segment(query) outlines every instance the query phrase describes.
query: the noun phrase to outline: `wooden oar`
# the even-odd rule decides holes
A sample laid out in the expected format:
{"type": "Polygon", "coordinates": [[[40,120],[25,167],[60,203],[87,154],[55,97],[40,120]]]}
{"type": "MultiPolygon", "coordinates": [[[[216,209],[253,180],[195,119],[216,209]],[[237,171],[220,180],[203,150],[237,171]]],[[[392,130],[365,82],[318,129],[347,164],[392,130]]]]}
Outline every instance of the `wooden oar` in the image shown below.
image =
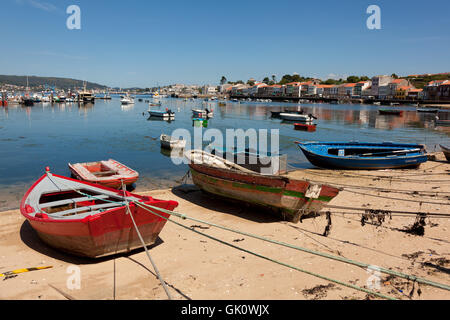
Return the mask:
{"type": "Polygon", "coordinates": [[[421,150],[421,149],[416,148],[418,149],[401,150],[391,151],[384,152],[372,153],[361,154],[360,156],[370,156],[375,155],[388,154],[405,153],[417,152],[421,150]]]}

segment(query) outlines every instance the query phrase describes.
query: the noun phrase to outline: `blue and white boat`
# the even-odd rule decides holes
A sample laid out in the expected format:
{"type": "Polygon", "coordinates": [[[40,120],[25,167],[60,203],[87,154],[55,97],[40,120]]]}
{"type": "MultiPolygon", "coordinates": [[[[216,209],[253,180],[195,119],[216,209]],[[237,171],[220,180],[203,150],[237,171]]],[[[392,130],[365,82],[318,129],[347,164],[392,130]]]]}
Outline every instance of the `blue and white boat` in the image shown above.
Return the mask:
{"type": "Polygon", "coordinates": [[[427,161],[426,151],[424,145],[414,144],[399,144],[390,142],[376,143],[352,142],[306,142],[308,143],[295,142],[303,152],[306,157],[313,165],[324,168],[343,169],[379,169],[408,168],[417,167],[422,163],[427,161]]]}

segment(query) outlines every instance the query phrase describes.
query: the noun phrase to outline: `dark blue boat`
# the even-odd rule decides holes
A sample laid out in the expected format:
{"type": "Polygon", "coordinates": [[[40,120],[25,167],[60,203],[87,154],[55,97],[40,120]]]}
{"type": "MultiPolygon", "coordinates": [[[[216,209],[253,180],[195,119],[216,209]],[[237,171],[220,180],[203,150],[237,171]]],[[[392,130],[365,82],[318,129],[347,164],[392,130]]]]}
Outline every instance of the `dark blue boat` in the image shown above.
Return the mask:
{"type": "Polygon", "coordinates": [[[324,168],[347,169],[379,169],[402,168],[410,168],[417,167],[422,163],[427,161],[426,151],[424,145],[412,144],[398,144],[389,142],[377,143],[343,142],[310,142],[306,143],[296,142],[307,158],[313,165],[324,168]]]}

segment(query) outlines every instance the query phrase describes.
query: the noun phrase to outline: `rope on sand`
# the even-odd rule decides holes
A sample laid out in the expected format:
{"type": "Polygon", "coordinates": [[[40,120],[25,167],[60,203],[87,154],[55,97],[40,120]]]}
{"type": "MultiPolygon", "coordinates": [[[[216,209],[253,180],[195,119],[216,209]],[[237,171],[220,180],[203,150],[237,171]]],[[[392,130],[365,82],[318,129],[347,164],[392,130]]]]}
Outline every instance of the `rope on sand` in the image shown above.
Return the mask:
{"type": "MultiPolygon", "coordinates": [[[[186,226],[163,216],[162,216],[143,206],[142,203],[134,202],[137,205],[155,215],[166,220],[171,222],[188,230],[196,233],[218,242],[236,249],[258,257],[292,269],[314,276],[324,280],[332,282],[360,291],[364,292],[371,295],[390,300],[396,300],[398,299],[385,295],[351,284],[350,284],[334,279],[309,271],[302,269],[280,261],[267,257],[257,253],[229,243],[222,240],[198,231],[192,228],[186,226]]],[[[158,207],[150,206],[156,209],[165,212],[169,210],[164,210],[158,207]]],[[[188,219],[195,220],[191,218],[185,217],[188,219]]]]}
{"type": "MultiPolygon", "coordinates": [[[[225,230],[243,235],[268,242],[269,242],[309,253],[319,256],[358,266],[364,268],[368,268],[372,265],[348,259],[343,257],[335,256],[317,251],[274,240],[251,234],[251,233],[241,231],[226,227],[199,219],[194,218],[168,210],[163,209],[146,204],[134,202],[137,205],[144,208],[146,207],[158,210],[183,219],[187,219],[205,224],[225,230]]],[[[429,285],[438,288],[450,291],[450,286],[426,279],[387,269],[380,267],[378,271],[391,275],[397,276],[405,279],[429,285]]],[[[152,213],[159,216],[156,212],[150,211],[152,213]]],[[[173,221],[168,219],[166,220],[173,221]]]]}
{"type": "MultiPolygon", "coordinates": [[[[150,255],[148,251],[147,247],[137,226],[132,213],[129,207],[129,204],[127,200],[125,200],[126,202],[126,206],[128,214],[129,214],[137,234],[140,240],[148,258],[153,267],[156,274],[165,292],[169,299],[170,300],[172,300],[172,298],[164,280],[162,278],[156,265],[150,255]]],[[[124,196],[126,194],[125,185],[123,184],[123,180],[121,180],[123,192],[124,192],[124,196]]]]}
{"type": "MultiPolygon", "coordinates": [[[[373,266],[368,264],[348,259],[343,257],[330,255],[331,254],[324,253],[301,247],[278,241],[266,238],[230,228],[212,223],[203,220],[190,217],[184,214],[180,214],[172,211],[137,202],[133,202],[137,205],[143,208],[155,209],[183,219],[187,219],[205,224],[225,230],[247,236],[257,239],[287,247],[312,254],[350,264],[365,268],[373,266]]],[[[450,291],[450,286],[432,281],[430,280],[414,276],[379,267],[377,270],[383,273],[392,275],[416,282],[425,284],[445,290],[450,291]]],[[[172,220],[165,218],[150,210],[147,210],[151,213],[173,222],[172,220]]]]}

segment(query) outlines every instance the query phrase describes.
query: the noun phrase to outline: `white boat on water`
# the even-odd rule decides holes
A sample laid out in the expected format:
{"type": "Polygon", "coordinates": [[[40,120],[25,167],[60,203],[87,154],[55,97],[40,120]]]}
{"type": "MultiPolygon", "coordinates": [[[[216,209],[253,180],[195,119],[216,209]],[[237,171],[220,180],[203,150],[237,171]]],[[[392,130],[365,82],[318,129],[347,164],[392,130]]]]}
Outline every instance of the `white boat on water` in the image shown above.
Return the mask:
{"type": "Polygon", "coordinates": [[[161,134],[160,138],[161,146],[162,148],[171,149],[184,149],[186,145],[186,140],[178,139],[174,139],[174,138],[170,136],[165,134],[161,134]]]}
{"type": "Polygon", "coordinates": [[[305,122],[312,122],[315,118],[314,116],[310,115],[301,114],[295,113],[280,113],[279,117],[284,120],[298,121],[305,122]]]}
{"type": "Polygon", "coordinates": [[[133,104],[135,103],[133,98],[128,96],[123,96],[125,97],[122,97],[120,101],[122,105],[123,104],[133,104]]]}
{"type": "Polygon", "coordinates": [[[209,118],[213,117],[213,112],[208,110],[208,109],[203,110],[199,109],[193,109],[192,112],[193,112],[193,116],[199,118],[207,117],[209,118]]]}

